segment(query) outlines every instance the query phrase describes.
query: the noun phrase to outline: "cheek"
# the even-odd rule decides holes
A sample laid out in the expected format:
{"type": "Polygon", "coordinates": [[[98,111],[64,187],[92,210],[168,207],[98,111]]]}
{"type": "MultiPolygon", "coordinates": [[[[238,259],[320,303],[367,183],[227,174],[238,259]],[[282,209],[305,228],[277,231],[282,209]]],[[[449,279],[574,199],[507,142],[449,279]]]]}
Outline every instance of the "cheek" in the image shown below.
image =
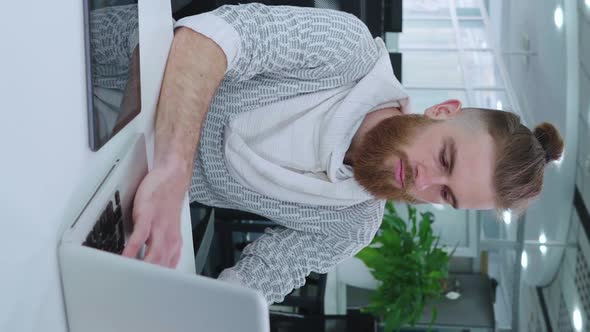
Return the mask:
{"type": "Polygon", "coordinates": [[[440,196],[436,189],[436,188],[431,187],[427,189],[420,191],[415,188],[414,188],[410,191],[410,195],[420,201],[427,203],[440,203],[440,196]]]}
{"type": "Polygon", "coordinates": [[[432,155],[434,147],[436,141],[429,136],[425,135],[419,135],[414,139],[410,143],[403,147],[410,159],[419,162],[424,162],[432,155]]]}

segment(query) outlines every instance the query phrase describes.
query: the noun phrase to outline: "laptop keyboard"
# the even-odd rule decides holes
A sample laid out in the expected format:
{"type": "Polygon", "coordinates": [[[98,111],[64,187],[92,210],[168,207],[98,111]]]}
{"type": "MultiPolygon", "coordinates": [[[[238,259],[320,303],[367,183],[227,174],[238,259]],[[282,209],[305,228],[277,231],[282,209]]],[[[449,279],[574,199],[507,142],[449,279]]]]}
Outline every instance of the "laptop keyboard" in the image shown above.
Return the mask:
{"type": "Polygon", "coordinates": [[[125,243],[125,239],[123,223],[123,216],[120,199],[118,190],[115,194],[115,203],[111,200],[97,221],[92,230],[88,235],[83,245],[97,249],[117,254],[121,254],[124,248],[125,243]]]}

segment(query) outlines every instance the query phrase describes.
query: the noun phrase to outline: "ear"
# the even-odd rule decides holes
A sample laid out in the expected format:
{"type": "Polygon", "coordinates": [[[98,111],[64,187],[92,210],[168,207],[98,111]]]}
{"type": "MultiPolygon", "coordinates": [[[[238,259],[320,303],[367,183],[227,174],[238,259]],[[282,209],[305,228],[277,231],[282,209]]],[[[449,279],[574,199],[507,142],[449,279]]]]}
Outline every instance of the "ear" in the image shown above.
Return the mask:
{"type": "Polygon", "coordinates": [[[454,117],[461,112],[461,105],[462,105],[460,101],[455,99],[451,99],[430,107],[430,108],[426,109],[424,114],[428,117],[433,119],[442,120],[446,120],[454,117]]]}

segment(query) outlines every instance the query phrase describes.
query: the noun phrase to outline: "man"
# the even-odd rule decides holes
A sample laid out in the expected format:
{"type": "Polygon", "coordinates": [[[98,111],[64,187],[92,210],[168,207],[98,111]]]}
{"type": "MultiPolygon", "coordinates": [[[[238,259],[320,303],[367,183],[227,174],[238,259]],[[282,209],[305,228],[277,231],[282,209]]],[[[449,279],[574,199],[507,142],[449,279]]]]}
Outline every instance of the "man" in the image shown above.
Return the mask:
{"type": "Polygon", "coordinates": [[[213,12],[183,19],[177,23],[158,105],[154,167],[142,182],[136,196],[134,212],[135,228],[123,255],[134,256],[142,244],[147,244],[146,261],[167,266],[176,266],[180,251],[179,215],[184,193],[188,188],[191,199],[208,205],[249,211],[269,218],[282,226],[268,231],[244,250],[241,260],[234,267],[224,270],[218,278],[261,290],[269,303],[279,302],[294,288],[301,287],[310,271],[325,273],[342,260],[355,254],[370,243],[380,225],[385,199],[448,204],[461,209],[506,209],[521,210],[540,192],[545,164],[559,157],[564,145],[553,125],[544,124],[531,133],[513,114],[492,110],[462,109],[460,101],[450,100],[428,108],[423,115],[408,115],[408,97],[392,72],[386,48],[380,39],[374,40],[362,22],[346,13],[305,8],[252,5],[222,7],[213,12]]]}

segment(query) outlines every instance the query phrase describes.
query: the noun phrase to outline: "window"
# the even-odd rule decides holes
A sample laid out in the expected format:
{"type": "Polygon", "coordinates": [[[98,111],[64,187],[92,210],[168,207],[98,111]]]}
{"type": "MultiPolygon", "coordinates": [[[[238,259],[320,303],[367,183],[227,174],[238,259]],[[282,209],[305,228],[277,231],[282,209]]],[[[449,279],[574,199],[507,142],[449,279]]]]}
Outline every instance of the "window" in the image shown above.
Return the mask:
{"type": "Polygon", "coordinates": [[[485,30],[484,20],[459,20],[459,39],[464,49],[465,48],[486,48],[490,47],[487,36],[485,30]]]}
{"type": "Polygon", "coordinates": [[[499,87],[504,86],[492,52],[488,51],[469,51],[462,53],[465,73],[467,78],[469,81],[471,86],[480,87],[499,87]]]}
{"type": "Polygon", "coordinates": [[[480,0],[456,0],[455,3],[456,8],[457,16],[462,17],[480,17],[481,15],[480,4],[480,0]]]}
{"type": "Polygon", "coordinates": [[[448,47],[456,48],[456,42],[455,33],[451,20],[440,20],[404,20],[403,25],[403,32],[399,37],[399,47],[404,49],[413,48],[450,48],[448,47]]]}
{"type": "Polygon", "coordinates": [[[408,87],[415,87],[419,86],[428,87],[434,86],[441,87],[463,87],[463,76],[457,52],[417,51],[411,51],[403,52],[403,56],[402,75],[404,79],[404,85],[408,87]]]}
{"type": "Polygon", "coordinates": [[[413,0],[411,1],[404,1],[403,6],[403,15],[404,19],[408,18],[417,17],[424,17],[428,16],[435,17],[450,17],[450,9],[449,0],[413,0]]]}
{"type": "Polygon", "coordinates": [[[474,102],[471,106],[476,107],[496,109],[512,111],[512,106],[509,101],[507,95],[504,91],[477,90],[473,92],[473,97],[474,102]]]}
{"type": "Polygon", "coordinates": [[[391,33],[385,35],[388,50],[403,53],[403,85],[410,91],[414,112],[420,112],[425,108],[438,102],[454,98],[461,100],[465,106],[510,110],[514,112],[517,108],[506,92],[504,77],[492,42],[487,35],[487,14],[482,0],[413,0],[404,2],[404,15],[403,32],[399,34],[391,33]]]}
{"type": "Polygon", "coordinates": [[[426,89],[406,89],[409,95],[411,100],[411,113],[421,113],[429,107],[444,101],[451,99],[457,99],[465,103],[467,102],[467,95],[465,90],[460,90],[426,89]]]}

